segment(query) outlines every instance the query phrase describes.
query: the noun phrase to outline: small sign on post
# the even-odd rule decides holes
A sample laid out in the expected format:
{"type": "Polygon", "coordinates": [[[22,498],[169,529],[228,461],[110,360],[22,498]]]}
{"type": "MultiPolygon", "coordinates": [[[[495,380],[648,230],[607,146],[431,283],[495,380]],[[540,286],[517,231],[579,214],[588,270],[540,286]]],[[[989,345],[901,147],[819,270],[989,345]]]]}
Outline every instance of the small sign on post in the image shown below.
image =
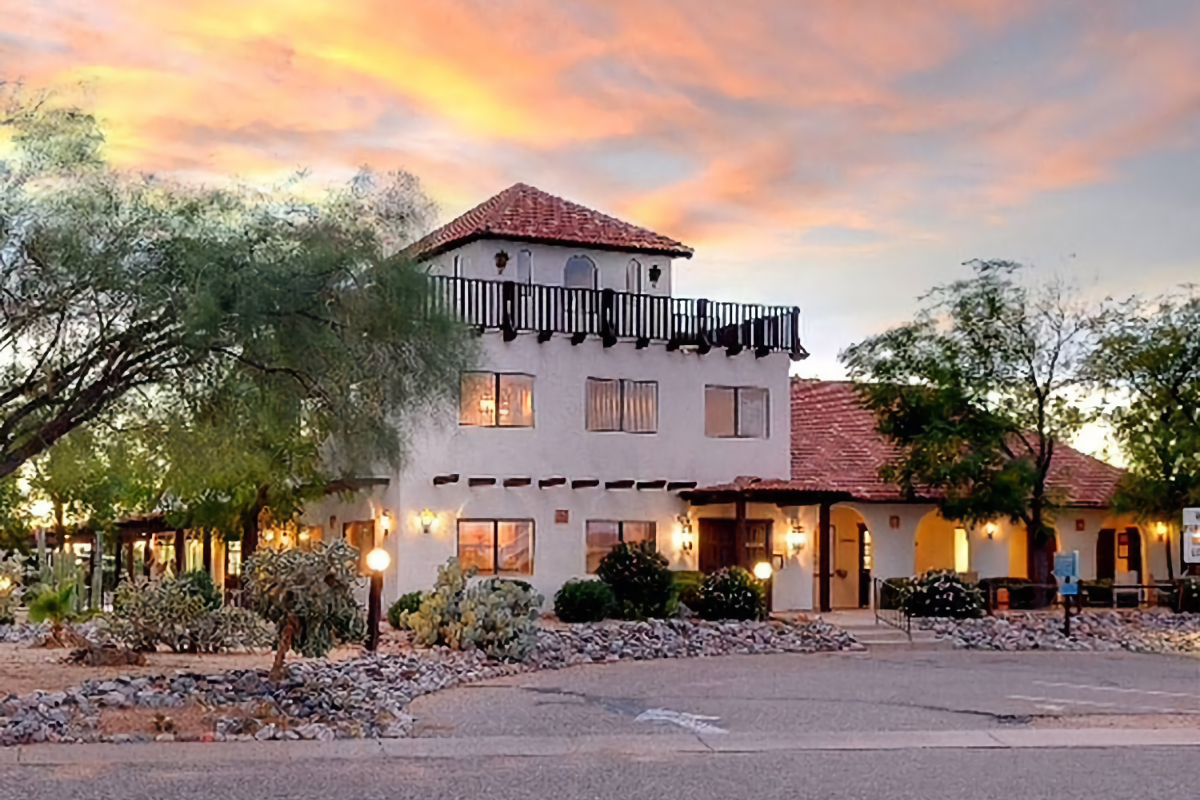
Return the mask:
{"type": "Polygon", "coordinates": [[[1071,552],[1056,553],[1054,557],[1054,574],[1059,581],[1059,593],[1063,596],[1064,616],[1064,635],[1070,638],[1071,602],[1071,597],[1078,597],[1079,593],[1078,575],[1079,571],[1079,551],[1069,551],[1071,552]]]}
{"type": "Polygon", "coordinates": [[[1193,564],[1200,564],[1200,508],[1188,508],[1183,510],[1182,529],[1182,544],[1183,550],[1182,559],[1184,563],[1193,564]]]}

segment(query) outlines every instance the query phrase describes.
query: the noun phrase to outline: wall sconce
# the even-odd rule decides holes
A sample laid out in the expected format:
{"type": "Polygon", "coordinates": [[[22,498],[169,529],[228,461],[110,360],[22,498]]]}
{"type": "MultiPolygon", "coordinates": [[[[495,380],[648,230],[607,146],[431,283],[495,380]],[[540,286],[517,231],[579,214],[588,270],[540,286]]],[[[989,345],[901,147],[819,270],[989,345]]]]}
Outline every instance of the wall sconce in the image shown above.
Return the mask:
{"type": "Polygon", "coordinates": [[[989,540],[992,540],[997,532],[998,532],[998,528],[997,524],[993,522],[988,522],[985,527],[986,535],[989,540]]]}
{"type": "Polygon", "coordinates": [[[652,287],[657,288],[658,282],[662,274],[662,268],[656,264],[652,264],[648,271],[648,275],[652,287]]]}
{"type": "Polygon", "coordinates": [[[694,535],[690,518],[684,515],[681,515],[677,518],[680,525],[681,550],[686,553],[692,552],[694,545],[694,535]]]}
{"type": "Polygon", "coordinates": [[[383,510],[380,515],[380,526],[385,539],[387,538],[394,528],[394,520],[392,512],[389,510],[383,510]]]}
{"type": "Polygon", "coordinates": [[[423,533],[429,535],[436,521],[436,516],[427,508],[421,512],[420,517],[419,517],[423,533]]]}
{"type": "Polygon", "coordinates": [[[786,544],[790,555],[793,555],[804,548],[807,542],[807,538],[803,526],[797,521],[792,523],[790,528],[786,535],[786,544]]]}
{"type": "Polygon", "coordinates": [[[503,273],[510,258],[506,251],[502,250],[495,253],[495,262],[498,274],[503,274],[503,273]]]}
{"type": "Polygon", "coordinates": [[[1166,537],[1167,529],[1165,523],[1161,522],[1156,522],[1156,527],[1157,539],[1160,544],[1166,541],[1166,537]]]}
{"type": "Polygon", "coordinates": [[[1078,518],[1075,522],[1075,529],[1078,533],[1086,530],[1086,521],[1082,518],[1078,518]]]}

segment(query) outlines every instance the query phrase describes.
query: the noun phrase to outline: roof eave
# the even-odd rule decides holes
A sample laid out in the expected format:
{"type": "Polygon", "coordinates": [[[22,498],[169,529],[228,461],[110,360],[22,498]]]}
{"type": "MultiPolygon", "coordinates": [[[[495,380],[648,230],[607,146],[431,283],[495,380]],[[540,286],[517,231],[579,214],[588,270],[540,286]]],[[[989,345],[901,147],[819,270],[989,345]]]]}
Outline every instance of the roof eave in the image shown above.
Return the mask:
{"type": "Polygon", "coordinates": [[[418,262],[424,262],[449,251],[476,241],[489,239],[570,247],[580,247],[594,250],[635,253],[690,259],[694,253],[692,249],[682,245],[677,248],[658,248],[614,245],[551,237],[538,237],[507,235],[489,232],[480,232],[461,237],[438,244],[411,257],[418,262]]]}

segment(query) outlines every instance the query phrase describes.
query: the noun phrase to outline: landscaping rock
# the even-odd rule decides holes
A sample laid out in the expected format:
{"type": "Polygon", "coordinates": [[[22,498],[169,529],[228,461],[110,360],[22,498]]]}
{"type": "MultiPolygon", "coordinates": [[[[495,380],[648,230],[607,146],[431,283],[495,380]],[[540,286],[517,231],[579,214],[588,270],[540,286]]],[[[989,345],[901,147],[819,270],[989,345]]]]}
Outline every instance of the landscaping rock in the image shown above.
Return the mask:
{"type": "Polygon", "coordinates": [[[1062,612],[1009,612],[979,619],[956,620],[946,619],[914,619],[914,623],[923,629],[933,631],[939,638],[952,640],[957,648],[1014,651],[1037,649],[1081,651],[1106,651],[1125,650],[1141,653],[1200,653],[1200,614],[1178,614],[1163,610],[1089,610],[1072,617],[1072,634],[1069,638],[1062,633],[1064,620],[1062,612]]]}

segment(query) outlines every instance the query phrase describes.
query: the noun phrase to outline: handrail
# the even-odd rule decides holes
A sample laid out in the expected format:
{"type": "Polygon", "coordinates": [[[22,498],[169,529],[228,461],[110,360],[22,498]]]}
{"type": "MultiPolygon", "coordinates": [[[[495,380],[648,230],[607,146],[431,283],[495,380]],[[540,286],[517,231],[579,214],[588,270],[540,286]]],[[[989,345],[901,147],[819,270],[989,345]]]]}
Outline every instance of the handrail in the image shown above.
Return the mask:
{"type": "Polygon", "coordinates": [[[669,350],[691,345],[704,354],[714,347],[725,348],[730,355],[751,349],[759,358],[773,352],[787,352],[795,361],[808,356],[800,341],[800,311],[798,307],[745,304],[581,288],[431,275],[432,301],[440,311],[451,313],[469,325],[502,331],[509,342],[520,332],[534,332],[546,338],[553,334],[570,334],[577,343],[590,334],[601,338],[607,348],[622,340],[633,340],[642,348],[653,342],[665,343],[669,350]]]}
{"type": "Polygon", "coordinates": [[[873,582],[873,606],[876,622],[886,624],[903,632],[911,640],[912,618],[903,607],[898,594],[893,599],[889,597],[889,605],[895,602],[895,607],[889,608],[883,608],[883,601],[885,594],[885,589],[893,593],[899,591],[880,578],[874,577],[873,582]]]}

